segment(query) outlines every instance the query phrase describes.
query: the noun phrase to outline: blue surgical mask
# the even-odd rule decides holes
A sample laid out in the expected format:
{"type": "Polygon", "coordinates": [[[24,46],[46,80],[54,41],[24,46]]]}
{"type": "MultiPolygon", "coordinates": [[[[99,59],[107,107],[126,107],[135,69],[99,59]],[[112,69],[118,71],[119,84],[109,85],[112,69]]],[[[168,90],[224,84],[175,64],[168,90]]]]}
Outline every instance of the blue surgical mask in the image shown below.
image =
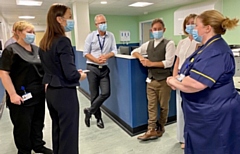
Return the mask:
{"type": "Polygon", "coordinates": [[[159,39],[163,37],[163,30],[159,30],[161,31],[154,31],[152,32],[154,39],[159,39]]]}
{"type": "Polygon", "coordinates": [[[67,23],[65,27],[64,26],[65,32],[69,32],[73,30],[74,28],[74,20],[70,19],[67,19],[66,22],[67,23]]]}
{"type": "Polygon", "coordinates": [[[185,30],[188,34],[192,35],[192,32],[195,27],[195,25],[191,24],[193,25],[186,25],[186,29],[185,30]]]}
{"type": "Polygon", "coordinates": [[[198,42],[202,42],[202,37],[198,35],[198,31],[195,29],[193,29],[192,34],[194,40],[198,42]]]}
{"type": "Polygon", "coordinates": [[[107,29],[107,23],[103,23],[105,24],[99,24],[99,30],[103,32],[105,32],[107,29]]]}
{"type": "Polygon", "coordinates": [[[26,37],[24,39],[25,43],[29,44],[33,43],[35,39],[35,35],[32,33],[26,33],[26,37]]]}

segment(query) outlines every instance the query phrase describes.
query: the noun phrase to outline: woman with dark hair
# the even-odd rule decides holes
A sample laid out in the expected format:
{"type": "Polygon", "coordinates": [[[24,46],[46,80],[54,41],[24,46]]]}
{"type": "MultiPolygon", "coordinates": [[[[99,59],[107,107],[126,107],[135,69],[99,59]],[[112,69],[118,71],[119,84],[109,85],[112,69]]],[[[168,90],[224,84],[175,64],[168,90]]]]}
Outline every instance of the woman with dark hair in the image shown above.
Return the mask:
{"type": "Polygon", "coordinates": [[[202,40],[202,46],[198,48],[195,52],[186,59],[181,68],[179,77],[169,77],[167,80],[168,85],[175,89],[180,89],[183,102],[183,108],[185,124],[184,133],[185,145],[186,143],[185,154],[240,154],[240,122],[240,97],[234,86],[233,78],[235,71],[235,65],[233,53],[228,45],[224,40],[221,35],[225,34],[226,30],[235,28],[239,20],[226,18],[219,12],[215,10],[208,10],[196,17],[196,26],[192,33],[194,39],[202,40]]]}
{"type": "Polygon", "coordinates": [[[73,49],[70,40],[65,36],[65,32],[71,31],[74,27],[74,22],[72,19],[72,14],[70,8],[64,5],[56,4],[51,6],[48,12],[47,19],[47,28],[45,33],[40,43],[40,57],[45,72],[43,80],[43,83],[47,85],[46,96],[48,106],[52,120],[52,136],[53,148],[54,154],[78,154],[78,146],[79,112],[79,104],[77,96],[76,86],[79,86],[79,80],[82,80],[86,78],[86,74],[81,71],[77,71],[74,61],[75,58],[73,49]]]}

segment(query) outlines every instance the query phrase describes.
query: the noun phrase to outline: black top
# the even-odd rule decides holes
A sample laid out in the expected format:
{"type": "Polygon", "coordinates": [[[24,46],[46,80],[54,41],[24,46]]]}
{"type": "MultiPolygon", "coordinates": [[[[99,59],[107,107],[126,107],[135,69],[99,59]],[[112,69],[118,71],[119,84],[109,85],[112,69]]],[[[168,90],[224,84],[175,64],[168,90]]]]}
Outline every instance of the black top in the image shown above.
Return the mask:
{"type": "MultiPolygon", "coordinates": [[[[32,52],[27,51],[27,50],[17,43],[13,43],[5,48],[3,52],[2,56],[0,59],[0,70],[3,70],[9,72],[10,77],[12,81],[14,87],[18,95],[23,96],[24,92],[21,88],[21,86],[24,86],[26,92],[31,92],[33,96],[34,99],[30,99],[24,102],[25,106],[30,104],[32,105],[38,103],[35,99],[40,96],[38,96],[34,97],[35,93],[44,92],[44,86],[42,83],[42,78],[44,73],[41,65],[38,53],[38,47],[31,44],[32,52]]],[[[7,96],[7,101],[10,101],[8,94],[7,96]]]]}
{"type": "Polygon", "coordinates": [[[44,75],[43,82],[44,84],[48,84],[53,87],[72,87],[79,86],[79,83],[80,75],[76,68],[75,63],[75,57],[73,49],[70,41],[68,37],[62,36],[64,37],[57,38],[53,40],[53,43],[50,49],[51,50],[46,51],[46,52],[41,49],[39,49],[39,53],[45,73],[44,75]]]}

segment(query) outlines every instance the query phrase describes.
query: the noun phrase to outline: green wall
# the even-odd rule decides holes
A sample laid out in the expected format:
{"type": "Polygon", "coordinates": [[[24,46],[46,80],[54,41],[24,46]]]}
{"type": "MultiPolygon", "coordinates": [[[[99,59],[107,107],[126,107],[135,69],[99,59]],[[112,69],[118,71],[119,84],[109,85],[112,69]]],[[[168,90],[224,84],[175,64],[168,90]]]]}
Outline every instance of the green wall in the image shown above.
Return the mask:
{"type": "MultiPolygon", "coordinates": [[[[120,32],[121,30],[125,31],[130,31],[130,36],[131,40],[130,43],[138,43],[139,41],[139,28],[138,17],[136,16],[123,16],[109,15],[105,15],[107,20],[108,28],[107,30],[113,33],[115,37],[117,45],[118,44],[120,44],[120,32]]],[[[95,27],[94,19],[95,15],[90,15],[90,27],[91,31],[96,30],[96,25],[95,27]]]]}
{"type": "MultiPolygon", "coordinates": [[[[131,35],[131,39],[130,43],[139,43],[139,22],[144,21],[151,20],[157,18],[163,18],[165,24],[166,30],[164,37],[168,39],[172,39],[175,43],[176,45],[182,38],[182,36],[174,36],[174,13],[179,7],[175,7],[173,8],[159,11],[147,14],[148,15],[134,16],[126,16],[106,15],[106,16],[108,24],[108,31],[110,31],[114,34],[116,39],[116,43],[118,44],[122,43],[120,41],[119,31],[124,30],[130,31],[131,35]]],[[[230,18],[236,18],[240,19],[240,13],[239,8],[240,4],[240,0],[223,0],[223,12],[224,16],[226,16],[230,18]]],[[[228,44],[240,44],[240,26],[239,26],[233,30],[229,30],[225,35],[223,35],[224,39],[226,40],[228,44]]],[[[94,19],[95,15],[90,14],[90,27],[91,31],[96,30],[95,24],[94,23],[94,19]]]]}
{"type": "Polygon", "coordinates": [[[168,39],[170,39],[174,41],[176,43],[183,37],[179,36],[174,36],[174,12],[180,7],[177,7],[169,9],[156,12],[145,15],[142,15],[138,17],[138,20],[139,22],[153,19],[158,18],[162,18],[164,22],[166,29],[165,34],[164,32],[164,37],[168,39]]]}
{"type": "MultiPolygon", "coordinates": [[[[223,14],[231,19],[232,18],[236,18],[240,19],[240,13],[239,9],[240,5],[240,0],[223,0],[223,14]]],[[[228,44],[240,44],[240,26],[237,27],[235,29],[227,31],[225,35],[223,35],[224,39],[226,40],[228,44]]],[[[238,24],[240,25],[240,23],[238,24]]]]}
{"type": "MultiPolygon", "coordinates": [[[[174,36],[174,12],[181,7],[177,7],[173,8],[165,10],[152,13],[145,15],[139,16],[139,22],[156,18],[163,18],[165,24],[167,29],[165,34],[164,35],[166,38],[174,40],[175,43],[178,43],[182,38],[182,36],[174,36]]],[[[240,6],[240,0],[223,0],[223,15],[228,17],[231,18],[236,18],[240,19],[240,11],[238,11],[240,6]]],[[[240,37],[239,39],[240,33],[240,26],[238,26],[238,27],[232,30],[227,31],[225,35],[223,35],[223,37],[229,45],[230,44],[240,44],[240,37]]]]}

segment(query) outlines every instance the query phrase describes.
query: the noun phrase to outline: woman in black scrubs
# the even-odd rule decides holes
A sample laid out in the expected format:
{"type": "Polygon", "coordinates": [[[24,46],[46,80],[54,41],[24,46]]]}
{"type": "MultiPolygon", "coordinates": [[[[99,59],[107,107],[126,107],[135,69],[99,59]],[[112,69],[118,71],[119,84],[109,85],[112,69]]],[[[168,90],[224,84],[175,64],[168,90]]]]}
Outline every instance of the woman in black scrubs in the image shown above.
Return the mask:
{"type": "Polygon", "coordinates": [[[45,110],[45,93],[44,86],[42,83],[43,71],[39,57],[38,52],[38,47],[32,44],[35,38],[33,25],[27,22],[21,22],[17,27],[17,34],[19,38],[17,42],[10,45],[5,48],[2,55],[0,59],[0,75],[3,84],[7,92],[6,101],[10,111],[10,117],[14,127],[13,133],[16,146],[18,149],[18,154],[31,154],[31,149],[36,153],[53,154],[52,150],[44,147],[45,142],[43,140],[43,133],[45,110]]]}

